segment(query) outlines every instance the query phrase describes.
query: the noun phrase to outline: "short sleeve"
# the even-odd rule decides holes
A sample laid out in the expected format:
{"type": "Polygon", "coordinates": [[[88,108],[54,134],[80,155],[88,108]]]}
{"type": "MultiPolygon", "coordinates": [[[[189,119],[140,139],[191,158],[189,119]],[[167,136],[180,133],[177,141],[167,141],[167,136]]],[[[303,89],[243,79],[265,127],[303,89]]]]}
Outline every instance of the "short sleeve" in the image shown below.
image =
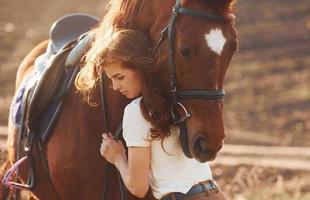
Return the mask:
{"type": "Polygon", "coordinates": [[[151,125],[148,121],[146,121],[141,112],[139,104],[136,104],[136,102],[131,102],[131,103],[127,105],[124,112],[123,121],[123,137],[125,140],[127,147],[134,146],[146,147],[150,146],[150,144],[149,138],[151,125]]]}

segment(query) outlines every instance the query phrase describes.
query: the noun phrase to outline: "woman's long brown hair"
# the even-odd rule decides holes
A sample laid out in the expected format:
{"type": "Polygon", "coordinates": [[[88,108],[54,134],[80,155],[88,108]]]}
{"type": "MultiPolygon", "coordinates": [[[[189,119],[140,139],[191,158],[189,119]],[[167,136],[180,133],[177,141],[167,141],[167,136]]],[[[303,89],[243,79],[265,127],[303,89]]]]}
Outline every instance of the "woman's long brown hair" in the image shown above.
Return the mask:
{"type": "Polygon", "coordinates": [[[84,65],[80,72],[79,72],[75,81],[75,84],[78,90],[84,94],[89,104],[93,104],[90,100],[96,83],[99,81],[100,74],[104,72],[104,67],[109,63],[117,61],[122,62],[124,66],[136,71],[141,74],[143,85],[141,104],[141,110],[144,118],[152,124],[151,135],[152,138],[163,138],[169,135],[169,128],[172,122],[171,119],[170,108],[167,100],[164,95],[163,91],[160,86],[159,79],[155,65],[155,58],[151,53],[148,39],[143,33],[135,30],[130,30],[125,29],[121,30],[117,30],[112,32],[108,32],[102,37],[95,39],[91,47],[85,56],[84,65]]]}

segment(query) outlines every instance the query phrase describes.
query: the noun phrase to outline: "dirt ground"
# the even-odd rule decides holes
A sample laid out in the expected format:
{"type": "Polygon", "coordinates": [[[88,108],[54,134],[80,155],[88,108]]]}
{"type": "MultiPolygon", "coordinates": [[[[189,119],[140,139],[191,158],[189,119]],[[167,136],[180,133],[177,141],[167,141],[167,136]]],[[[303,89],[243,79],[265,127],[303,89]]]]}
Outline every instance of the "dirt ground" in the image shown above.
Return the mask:
{"type": "MultiPolygon", "coordinates": [[[[228,199],[235,200],[310,200],[310,171],[303,171],[289,170],[248,165],[227,166],[219,165],[212,165],[213,176],[222,192],[226,195],[228,199]]],[[[1,150],[0,153],[0,163],[4,162],[6,151],[1,150]]],[[[24,192],[25,200],[28,200],[28,195],[24,192]]]]}
{"type": "MultiPolygon", "coordinates": [[[[225,87],[227,94],[224,101],[225,109],[226,143],[235,144],[243,144],[295,146],[310,146],[310,88],[309,84],[310,76],[310,5],[308,0],[293,1],[287,0],[247,0],[238,2],[235,9],[237,17],[236,25],[239,39],[239,49],[232,61],[225,80],[225,87]]],[[[74,12],[86,12],[99,17],[103,15],[106,1],[100,0],[85,1],[79,0],[26,0],[0,0],[0,126],[6,126],[8,116],[9,106],[13,96],[16,69],[22,59],[34,45],[47,38],[51,24],[62,15],[74,12]]],[[[232,199],[239,200],[264,200],[268,199],[277,200],[303,200],[310,199],[310,175],[308,171],[282,170],[273,168],[244,165],[231,167],[218,165],[212,167],[215,178],[226,195],[232,199]]],[[[6,151],[1,150],[0,154],[1,160],[6,151]]]]}

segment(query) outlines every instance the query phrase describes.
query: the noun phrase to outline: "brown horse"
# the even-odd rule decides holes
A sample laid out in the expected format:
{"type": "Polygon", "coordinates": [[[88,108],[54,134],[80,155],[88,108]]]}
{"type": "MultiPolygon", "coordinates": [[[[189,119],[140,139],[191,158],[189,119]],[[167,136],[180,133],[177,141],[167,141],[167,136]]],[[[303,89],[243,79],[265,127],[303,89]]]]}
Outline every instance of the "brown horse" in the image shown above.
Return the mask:
{"type": "MultiPolygon", "coordinates": [[[[186,120],[188,139],[189,155],[202,162],[214,159],[217,152],[221,149],[224,137],[223,116],[223,106],[219,98],[204,99],[211,94],[206,92],[211,90],[215,96],[222,96],[223,81],[227,67],[237,46],[236,34],[231,16],[231,6],[234,0],[184,0],[179,2],[182,9],[174,12],[176,21],[172,21],[172,9],[178,2],[174,0],[110,0],[111,6],[100,26],[96,31],[97,38],[106,31],[118,28],[131,28],[145,32],[155,47],[159,39],[161,31],[168,23],[172,24],[166,40],[164,37],[155,54],[157,58],[159,75],[164,88],[170,93],[170,79],[177,81],[178,92],[186,90],[191,92],[182,94],[186,96],[193,95],[188,99],[180,100],[183,104],[176,104],[175,112],[181,115],[183,107],[192,116],[186,120]],[[175,69],[175,74],[170,72],[175,69]],[[176,75],[171,79],[171,74],[176,75]],[[167,57],[169,49],[171,53],[167,57]],[[174,63],[176,67],[171,67],[174,63]]],[[[36,186],[32,192],[38,199],[92,199],[102,199],[104,177],[109,176],[109,183],[107,193],[107,200],[119,200],[120,196],[115,170],[108,174],[104,174],[104,160],[100,157],[99,149],[103,127],[103,115],[99,107],[91,107],[85,102],[80,94],[76,93],[76,89],[72,88],[68,95],[61,115],[46,146],[45,152],[50,172],[51,184],[44,170],[37,152],[38,147],[34,146],[34,157],[37,175],[36,186]]],[[[106,99],[108,112],[110,130],[114,132],[121,121],[124,106],[129,102],[107,86],[105,86],[106,99]]],[[[18,70],[16,83],[18,88],[23,78],[33,70],[34,60],[43,53],[47,43],[40,44],[27,55],[18,70]]],[[[9,165],[15,162],[17,130],[9,120],[9,136],[8,140],[9,150],[9,165]]],[[[27,177],[27,172],[21,169],[19,178],[24,182],[27,177]]],[[[98,89],[94,94],[94,100],[100,103],[100,94],[98,89]]],[[[149,193],[144,199],[154,199],[149,193]]],[[[138,199],[130,195],[128,199],[138,199]]]]}

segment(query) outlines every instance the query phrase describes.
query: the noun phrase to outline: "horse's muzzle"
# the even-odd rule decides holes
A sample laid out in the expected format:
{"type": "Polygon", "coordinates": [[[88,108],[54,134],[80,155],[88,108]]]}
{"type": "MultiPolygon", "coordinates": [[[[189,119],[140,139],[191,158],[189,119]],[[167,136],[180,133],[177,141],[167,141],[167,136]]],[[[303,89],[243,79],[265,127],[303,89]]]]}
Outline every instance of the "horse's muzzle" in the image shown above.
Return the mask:
{"type": "MultiPolygon", "coordinates": [[[[204,163],[202,162],[210,161],[214,160],[216,157],[218,150],[214,150],[209,147],[208,148],[207,142],[207,138],[203,136],[199,136],[194,140],[192,148],[192,153],[193,155],[198,161],[204,163]]],[[[219,149],[222,147],[218,148],[219,149]]]]}

